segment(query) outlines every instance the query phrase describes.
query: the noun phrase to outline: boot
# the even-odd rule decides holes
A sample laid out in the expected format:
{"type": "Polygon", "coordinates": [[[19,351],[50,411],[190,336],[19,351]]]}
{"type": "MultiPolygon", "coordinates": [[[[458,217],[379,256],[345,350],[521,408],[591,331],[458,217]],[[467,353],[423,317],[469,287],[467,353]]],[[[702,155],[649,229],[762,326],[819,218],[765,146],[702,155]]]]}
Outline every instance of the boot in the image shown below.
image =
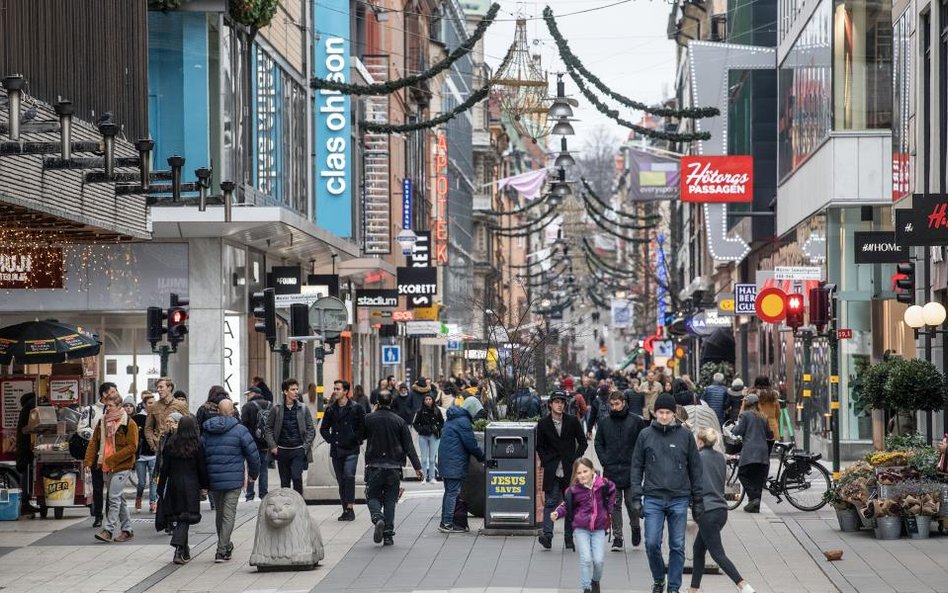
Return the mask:
{"type": "Polygon", "coordinates": [[[137,496],[135,500],[135,510],[136,512],[140,512],[142,507],[142,496],[137,496]]]}
{"type": "Polygon", "coordinates": [[[591,584],[591,593],[600,593],[600,582],[592,579],[591,584]]]}
{"type": "Polygon", "coordinates": [[[743,511],[750,513],[760,513],[760,498],[751,500],[748,504],[744,506],[743,511]]]}

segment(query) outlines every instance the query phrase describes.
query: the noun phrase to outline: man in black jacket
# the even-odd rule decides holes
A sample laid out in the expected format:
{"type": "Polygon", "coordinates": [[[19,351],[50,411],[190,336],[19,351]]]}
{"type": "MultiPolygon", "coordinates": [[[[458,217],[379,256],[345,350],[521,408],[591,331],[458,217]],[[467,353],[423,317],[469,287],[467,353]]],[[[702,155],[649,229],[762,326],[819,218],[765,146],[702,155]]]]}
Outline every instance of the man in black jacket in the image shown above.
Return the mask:
{"type": "Polygon", "coordinates": [[[666,519],[669,529],[668,593],[678,593],[681,585],[685,557],[684,550],[688,505],[691,500],[693,517],[697,523],[704,511],[701,461],[693,434],[675,419],[676,402],[672,394],[664,393],[657,397],[654,406],[655,420],[640,433],[633,452],[631,475],[631,485],[634,512],[641,514],[644,507],[644,519],[646,552],[653,578],[652,593],[664,592],[666,569],[662,553],[662,538],[666,519]]]}
{"type": "MultiPolygon", "coordinates": [[[[564,391],[555,391],[549,396],[550,413],[538,422],[536,450],[544,471],[543,488],[545,497],[543,531],[537,540],[545,548],[550,550],[552,543],[553,523],[550,517],[551,512],[556,509],[569,485],[574,461],[583,455],[587,447],[587,440],[580,422],[575,416],[563,413],[570,397],[564,391]]],[[[564,548],[573,550],[572,527],[568,522],[565,526],[564,548]]]]}
{"type": "Polygon", "coordinates": [[[623,550],[622,523],[622,507],[623,499],[630,518],[632,544],[637,547],[641,541],[640,517],[632,509],[633,501],[630,478],[632,455],[639,434],[647,425],[641,416],[629,410],[625,395],[617,391],[612,391],[609,397],[609,416],[599,421],[598,428],[595,439],[595,449],[603,470],[604,476],[615,483],[617,496],[612,516],[613,544],[612,549],[618,551],[623,550]]]}
{"type": "Polygon", "coordinates": [[[281,386],[283,394],[283,403],[275,405],[267,417],[265,436],[271,455],[276,457],[282,488],[292,487],[299,493],[303,495],[303,471],[312,461],[312,444],[316,433],[312,414],[306,405],[299,400],[299,382],[293,378],[283,381],[281,386]]]}
{"type": "Polygon", "coordinates": [[[330,456],[337,481],[343,511],[338,520],[343,521],[353,521],[355,517],[354,509],[355,491],[355,477],[361,445],[364,435],[364,423],[365,419],[364,408],[351,400],[350,382],[343,380],[335,380],[333,387],[332,401],[325,411],[319,431],[324,440],[330,444],[330,456]]]}
{"type": "MultiPolygon", "coordinates": [[[[260,470],[257,482],[260,498],[263,499],[268,493],[268,469],[271,459],[265,435],[258,431],[260,414],[272,409],[272,404],[266,400],[261,389],[252,385],[244,394],[248,400],[240,410],[240,420],[254,438],[260,459],[260,470]]],[[[255,498],[255,481],[248,481],[245,498],[246,502],[255,498]]]]}
{"type": "Polygon", "coordinates": [[[414,446],[408,424],[392,411],[392,393],[383,390],[378,397],[377,410],[365,417],[366,462],[365,477],[367,505],[369,509],[374,527],[373,539],[376,544],[393,545],[395,508],[398,500],[402,469],[407,457],[410,461],[418,479],[422,479],[421,465],[414,446]]]}

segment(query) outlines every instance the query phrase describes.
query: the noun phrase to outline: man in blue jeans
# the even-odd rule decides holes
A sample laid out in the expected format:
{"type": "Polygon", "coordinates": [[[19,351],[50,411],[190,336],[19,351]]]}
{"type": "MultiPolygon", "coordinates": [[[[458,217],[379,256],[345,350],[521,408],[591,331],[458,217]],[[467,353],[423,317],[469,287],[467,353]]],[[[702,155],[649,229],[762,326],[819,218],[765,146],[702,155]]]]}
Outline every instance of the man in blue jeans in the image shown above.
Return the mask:
{"type": "MultiPolygon", "coordinates": [[[[240,420],[252,435],[257,446],[260,459],[261,467],[258,478],[259,496],[262,500],[268,493],[268,464],[270,460],[270,453],[265,436],[265,431],[261,431],[260,414],[272,409],[272,403],[266,400],[261,389],[252,385],[244,394],[248,401],[240,410],[240,420]]],[[[246,502],[255,499],[255,481],[248,481],[245,496],[246,502]]]]}
{"type": "Polygon", "coordinates": [[[485,454],[477,444],[473,431],[473,418],[465,407],[454,406],[448,409],[438,453],[438,469],[445,488],[442,504],[442,519],[438,530],[444,533],[461,532],[467,531],[462,527],[454,524],[454,512],[458,497],[468,472],[470,455],[474,455],[479,462],[484,462],[485,454]]]}
{"type": "Polygon", "coordinates": [[[664,526],[667,520],[669,533],[669,560],[667,568],[668,593],[680,593],[685,557],[684,548],[688,506],[690,501],[694,518],[697,522],[704,512],[702,486],[702,470],[698,447],[692,433],[675,419],[676,401],[669,393],[658,395],[654,405],[655,420],[639,434],[633,453],[631,473],[632,510],[644,518],[646,552],[653,579],[652,593],[664,593],[666,568],[661,549],[664,526]]]}

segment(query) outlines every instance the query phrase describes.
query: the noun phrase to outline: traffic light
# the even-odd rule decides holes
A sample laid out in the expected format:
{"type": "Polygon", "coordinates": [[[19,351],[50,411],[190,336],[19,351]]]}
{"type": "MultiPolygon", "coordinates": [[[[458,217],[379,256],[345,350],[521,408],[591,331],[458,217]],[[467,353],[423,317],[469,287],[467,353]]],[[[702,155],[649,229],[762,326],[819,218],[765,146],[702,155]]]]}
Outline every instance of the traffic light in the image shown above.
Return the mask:
{"type": "Polygon", "coordinates": [[[189,303],[189,299],[181,298],[176,294],[172,293],[170,297],[170,306],[167,313],[168,329],[167,327],[168,341],[172,347],[176,347],[179,342],[183,341],[188,332],[188,312],[187,307],[189,303]]]}
{"type": "Polygon", "coordinates": [[[803,295],[796,293],[787,295],[787,313],[785,321],[786,325],[794,330],[796,330],[804,324],[804,313],[805,307],[803,295]]]}
{"type": "Polygon", "coordinates": [[[309,307],[301,303],[296,303],[291,305],[290,310],[290,337],[294,338],[310,336],[309,317],[309,307]]]}
{"type": "Polygon", "coordinates": [[[165,314],[161,307],[155,306],[147,307],[147,341],[151,344],[153,348],[161,341],[165,330],[163,323],[165,318],[165,314]]]}
{"type": "Polygon", "coordinates": [[[275,289],[269,288],[259,292],[254,293],[252,297],[253,301],[253,313],[256,319],[255,328],[257,332],[264,333],[267,340],[273,348],[276,340],[276,322],[275,289]]]}
{"type": "Polygon", "coordinates": [[[811,288],[809,292],[809,311],[810,321],[816,328],[817,332],[822,332],[829,322],[830,314],[830,293],[823,284],[818,287],[811,288]]]}
{"type": "Polygon", "coordinates": [[[915,303],[915,264],[910,262],[909,263],[897,264],[896,268],[897,272],[895,282],[898,302],[911,305],[915,303]]]}

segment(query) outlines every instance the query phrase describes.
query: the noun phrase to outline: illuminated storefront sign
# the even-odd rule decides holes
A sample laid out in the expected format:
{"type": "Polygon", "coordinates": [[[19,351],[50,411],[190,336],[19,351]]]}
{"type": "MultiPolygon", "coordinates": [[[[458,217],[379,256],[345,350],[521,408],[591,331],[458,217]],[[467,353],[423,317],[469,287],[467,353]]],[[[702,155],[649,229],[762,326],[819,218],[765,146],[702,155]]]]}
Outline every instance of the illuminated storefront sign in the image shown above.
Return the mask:
{"type": "Polygon", "coordinates": [[[434,170],[434,189],[435,203],[434,236],[434,264],[440,266],[448,265],[448,235],[449,231],[448,218],[448,149],[445,135],[439,133],[437,137],[433,160],[434,170]]]}
{"type": "MultiPolygon", "coordinates": [[[[315,147],[316,223],[321,227],[341,237],[350,237],[352,233],[351,178],[351,149],[350,145],[351,107],[350,97],[337,91],[320,89],[315,92],[315,147]]],[[[314,52],[315,73],[317,77],[341,83],[349,82],[349,0],[321,0],[314,3],[314,21],[319,23],[320,35],[316,37],[314,52]]]]}

